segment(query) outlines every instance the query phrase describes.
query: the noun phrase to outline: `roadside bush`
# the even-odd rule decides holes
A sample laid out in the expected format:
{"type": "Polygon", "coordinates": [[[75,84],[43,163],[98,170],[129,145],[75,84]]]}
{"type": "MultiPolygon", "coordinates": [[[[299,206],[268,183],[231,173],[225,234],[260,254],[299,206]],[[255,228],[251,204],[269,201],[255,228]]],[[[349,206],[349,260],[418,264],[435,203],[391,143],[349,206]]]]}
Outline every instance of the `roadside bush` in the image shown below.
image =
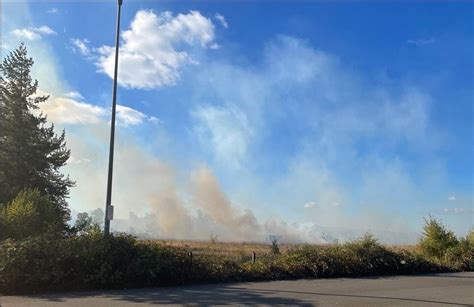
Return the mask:
{"type": "Polygon", "coordinates": [[[426,219],[423,228],[422,236],[419,242],[419,248],[421,252],[428,257],[438,260],[442,260],[444,256],[448,249],[454,248],[459,243],[455,236],[453,232],[447,229],[441,222],[431,216],[426,219]]]}
{"type": "Polygon", "coordinates": [[[464,271],[474,271],[474,245],[469,240],[469,236],[466,237],[459,240],[458,244],[454,246],[447,249],[445,253],[443,261],[446,265],[450,265],[454,269],[464,271]]]}
{"type": "Polygon", "coordinates": [[[472,248],[473,246],[474,248],[474,229],[471,229],[469,233],[466,235],[466,239],[472,248]]]}
{"type": "Polygon", "coordinates": [[[425,220],[425,224],[423,228],[423,233],[418,245],[419,253],[426,258],[430,259],[441,265],[451,268],[453,270],[474,270],[474,263],[473,259],[474,253],[474,233],[472,229],[464,238],[457,239],[452,231],[448,230],[441,222],[431,217],[425,220]]]}
{"type": "Polygon", "coordinates": [[[9,203],[0,208],[0,220],[1,228],[0,239],[10,238],[13,239],[22,239],[45,234],[56,235],[62,235],[67,228],[58,209],[47,196],[42,196],[38,190],[25,190],[21,192],[9,203]]]}
{"type": "MultiPolygon", "coordinates": [[[[168,276],[160,271],[160,263],[165,265],[170,258],[183,259],[174,255],[163,253],[158,246],[151,249],[144,244],[136,241],[133,237],[125,235],[111,236],[105,240],[100,233],[63,239],[54,240],[44,237],[37,237],[22,241],[5,240],[0,247],[0,290],[6,292],[25,292],[49,290],[117,288],[146,285],[146,280],[172,280],[174,276],[168,276]],[[153,266],[145,264],[153,262],[153,266]],[[143,253],[144,248],[148,253],[143,253]]],[[[178,269],[178,266],[170,266],[168,270],[178,269]]]]}
{"type": "MultiPolygon", "coordinates": [[[[380,244],[370,235],[346,244],[327,246],[301,245],[275,256],[272,252],[259,257],[254,264],[250,261],[224,255],[213,255],[202,253],[195,253],[191,256],[189,248],[171,246],[155,241],[139,241],[129,235],[113,235],[104,239],[102,232],[91,231],[82,235],[57,239],[44,235],[20,241],[9,239],[0,243],[0,293],[26,293],[46,291],[146,287],[202,282],[246,281],[309,278],[321,278],[344,277],[389,274],[406,274],[448,271],[452,269],[433,262],[421,255],[404,249],[392,250],[380,244]]],[[[452,250],[452,259],[457,259],[459,250],[452,250]]]]}

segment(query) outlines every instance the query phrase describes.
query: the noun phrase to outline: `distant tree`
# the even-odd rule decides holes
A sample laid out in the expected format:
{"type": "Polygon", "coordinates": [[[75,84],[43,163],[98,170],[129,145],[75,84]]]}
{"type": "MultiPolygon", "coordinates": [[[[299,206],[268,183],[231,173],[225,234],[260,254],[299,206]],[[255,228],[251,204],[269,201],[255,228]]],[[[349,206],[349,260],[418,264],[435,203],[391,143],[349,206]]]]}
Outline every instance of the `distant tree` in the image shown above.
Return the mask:
{"type": "Polygon", "coordinates": [[[64,130],[60,135],[56,135],[53,125],[48,125],[46,117],[39,110],[38,105],[46,101],[49,96],[37,95],[38,81],[32,79],[30,72],[34,61],[27,56],[27,50],[23,42],[18,48],[7,55],[0,65],[0,207],[11,201],[17,194],[26,189],[37,189],[41,195],[47,196],[56,207],[59,214],[64,222],[69,221],[69,212],[66,201],[70,189],[75,183],[59,171],[65,165],[70,156],[70,152],[66,147],[64,130]]]}
{"type": "Polygon", "coordinates": [[[280,254],[280,250],[277,238],[273,238],[275,239],[272,239],[271,246],[271,252],[273,255],[277,255],[280,254]]]}
{"type": "Polygon", "coordinates": [[[98,208],[90,212],[90,215],[92,219],[92,223],[97,225],[100,227],[101,227],[104,221],[105,215],[104,211],[102,209],[98,208]]]}
{"type": "Polygon", "coordinates": [[[89,216],[87,212],[82,212],[84,213],[79,213],[77,216],[74,227],[79,232],[87,232],[92,226],[92,217],[89,216]]]}
{"type": "Polygon", "coordinates": [[[74,225],[75,226],[71,229],[77,233],[75,234],[83,235],[81,234],[95,233],[97,234],[101,232],[99,224],[95,223],[93,217],[88,214],[87,212],[83,212],[78,214],[74,225]]]}
{"type": "Polygon", "coordinates": [[[17,239],[24,239],[28,237],[46,234],[55,235],[62,235],[66,231],[67,227],[62,218],[62,214],[47,196],[43,195],[37,189],[21,191],[15,198],[0,209],[0,239],[10,238],[17,239]]]}

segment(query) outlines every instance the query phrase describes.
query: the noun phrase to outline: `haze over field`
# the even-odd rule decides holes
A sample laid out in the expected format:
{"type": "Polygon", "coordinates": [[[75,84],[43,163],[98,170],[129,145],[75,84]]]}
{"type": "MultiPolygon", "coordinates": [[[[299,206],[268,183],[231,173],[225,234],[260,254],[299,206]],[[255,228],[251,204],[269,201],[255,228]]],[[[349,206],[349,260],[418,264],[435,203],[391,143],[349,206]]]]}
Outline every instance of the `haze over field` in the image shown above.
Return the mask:
{"type": "MultiPolygon", "coordinates": [[[[157,3],[124,0],[119,68],[118,115],[113,195],[115,218],[111,228],[159,238],[193,239],[208,240],[213,233],[221,240],[242,241],[264,241],[269,234],[281,235],[284,241],[317,243],[354,238],[369,230],[388,243],[415,243],[421,219],[429,214],[440,217],[459,235],[463,235],[472,227],[474,191],[473,172],[473,6],[469,3],[421,5],[386,4],[382,5],[309,3],[294,7],[289,3],[157,3]]],[[[34,75],[40,82],[41,92],[52,96],[41,108],[58,129],[65,128],[72,156],[65,170],[78,184],[71,190],[70,207],[75,213],[104,207],[107,168],[115,18],[115,1],[82,3],[70,2],[3,2],[2,15],[2,58],[23,40],[35,62],[34,75]]]]}

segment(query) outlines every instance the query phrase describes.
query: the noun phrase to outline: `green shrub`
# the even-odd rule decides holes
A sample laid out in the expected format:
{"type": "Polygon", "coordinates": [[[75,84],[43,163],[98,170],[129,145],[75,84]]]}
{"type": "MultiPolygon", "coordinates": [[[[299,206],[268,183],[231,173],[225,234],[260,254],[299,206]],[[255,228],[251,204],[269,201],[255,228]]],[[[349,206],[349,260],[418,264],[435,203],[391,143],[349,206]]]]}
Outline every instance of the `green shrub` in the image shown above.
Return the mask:
{"type": "Polygon", "coordinates": [[[46,234],[62,235],[67,228],[58,209],[49,198],[40,194],[39,190],[35,189],[33,190],[25,190],[19,193],[15,198],[0,209],[0,218],[2,227],[0,235],[0,239],[10,238],[15,239],[21,239],[46,234]]]}
{"type": "Polygon", "coordinates": [[[425,224],[423,228],[422,236],[419,242],[419,247],[422,253],[427,256],[434,259],[438,260],[442,260],[444,256],[448,249],[454,248],[458,243],[458,241],[455,236],[453,232],[447,229],[441,222],[431,216],[425,219],[425,224]]]}
{"type": "Polygon", "coordinates": [[[443,261],[445,264],[450,266],[457,270],[466,271],[474,271],[474,262],[473,258],[474,254],[474,246],[469,239],[469,235],[459,240],[458,244],[454,246],[447,249],[445,253],[443,261]]]}
{"type": "MultiPolygon", "coordinates": [[[[191,255],[188,247],[174,247],[154,241],[138,241],[129,235],[114,235],[104,238],[102,232],[88,232],[78,236],[51,239],[46,235],[33,237],[20,241],[9,239],[0,243],[0,293],[24,293],[41,291],[145,287],[182,284],[194,282],[212,282],[266,280],[306,278],[320,278],[343,277],[388,274],[404,274],[447,271],[451,269],[426,259],[423,255],[405,250],[391,250],[382,245],[369,235],[350,243],[330,246],[303,245],[295,247],[287,252],[276,255],[269,253],[258,257],[256,262],[223,255],[214,255],[197,252],[191,255]]],[[[452,258],[457,260],[459,250],[453,250],[452,258]]],[[[460,254],[466,255],[463,249],[460,254]]]]}
{"type": "Polygon", "coordinates": [[[466,234],[466,238],[465,238],[472,248],[473,246],[474,248],[474,229],[471,229],[467,235],[466,234]]]}

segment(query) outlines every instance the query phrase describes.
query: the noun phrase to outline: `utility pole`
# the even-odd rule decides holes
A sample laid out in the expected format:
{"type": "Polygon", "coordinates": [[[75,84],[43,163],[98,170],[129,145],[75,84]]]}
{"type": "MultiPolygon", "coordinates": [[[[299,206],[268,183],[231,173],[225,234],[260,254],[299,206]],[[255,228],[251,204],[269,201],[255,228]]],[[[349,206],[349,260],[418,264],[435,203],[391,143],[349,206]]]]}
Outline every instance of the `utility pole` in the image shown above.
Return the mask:
{"type": "Polygon", "coordinates": [[[108,176],[107,185],[106,204],[105,215],[104,232],[104,236],[108,236],[110,232],[110,222],[113,218],[113,206],[111,205],[112,189],[113,168],[114,148],[115,128],[116,106],[117,82],[118,66],[119,46],[120,24],[121,8],[123,0],[118,0],[117,22],[116,27],[116,33],[115,56],[115,63],[113,85],[112,104],[111,127],[110,142],[109,155],[108,176]]]}

